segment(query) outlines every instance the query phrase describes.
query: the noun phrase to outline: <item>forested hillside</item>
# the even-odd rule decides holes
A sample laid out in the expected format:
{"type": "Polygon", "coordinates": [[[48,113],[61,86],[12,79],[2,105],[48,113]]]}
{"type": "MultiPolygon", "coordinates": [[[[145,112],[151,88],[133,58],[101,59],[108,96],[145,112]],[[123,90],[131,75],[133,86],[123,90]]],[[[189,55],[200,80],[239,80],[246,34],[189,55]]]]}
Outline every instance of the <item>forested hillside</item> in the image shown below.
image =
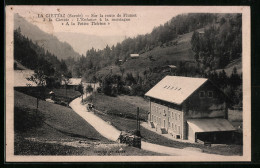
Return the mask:
{"type": "Polygon", "coordinates": [[[26,37],[21,34],[21,29],[19,28],[16,30],[14,30],[14,58],[15,60],[14,65],[14,69],[20,69],[21,66],[22,65],[25,66],[25,67],[39,72],[40,71],[45,75],[47,76],[48,82],[54,81],[52,83],[56,80],[58,81],[61,77],[61,75],[67,76],[71,76],[69,72],[68,71],[65,61],[63,60],[60,61],[56,56],[47,51],[42,47],[32,42],[32,40],[26,37]],[[17,62],[21,65],[20,65],[18,66],[17,62]]]}
{"type": "MultiPolygon", "coordinates": [[[[185,34],[204,27],[214,22],[218,19],[218,15],[208,14],[183,14],[172,18],[172,19],[163,25],[158,26],[160,27],[155,27],[151,33],[143,35],[139,35],[133,38],[128,38],[123,41],[115,46],[107,46],[102,50],[97,50],[93,48],[86,52],[86,58],[80,58],[72,69],[76,72],[75,73],[71,72],[76,76],[80,74],[80,76],[91,73],[91,70],[98,70],[104,67],[115,64],[117,65],[119,60],[122,60],[122,63],[125,63],[132,53],[146,54],[146,56],[152,58],[150,57],[154,55],[147,55],[147,53],[157,47],[165,47],[174,46],[178,45],[178,38],[185,34]]],[[[189,43],[188,46],[183,46],[182,50],[183,49],[190,49],[189,43]]],[[[186,54],[189,57],[193,57],[192,53],[186,54]]],[[[160,57],[160,53],[156,53],[155,57],[160,57]]],[[[168,56],[172,52],[168,51],[168,56]]],[[[178,52],[181,54],[181,51],[178,52]]],[[[177,59],[181,60],[180,58],[177,59]]]]}
{"type": "MultiPolygon", "coordinates": [[[[242,49],[241,14],[183,14],[172,18],[172,19],[164,24],[154,28],[150,34],[140,35],[133,38],[128,38],[114,46],[107,46],[102,50],[91,49],[86,52],[86,57],[82,56],[81,58],[67,61],[72,72],[73,76],[88,76],[96,72],[100,71],[101,73],[112,66],[113,71],[119,73],[119,67],[124,68],[125,72],[142,73],[149,68],[161,68],[162,66],[173,65],[177,66],[179,71],[185,71],[185,75],[188,76],[200,75],[213,70],[222,69],[234,60],[240,58],[242,49]],[[139,59],[133,61],[129,55],[133,53],[139,53],[140,55],[139,59]],[[198,73],[193,73],[198,70],[198,73]]],[[[178,75],[184,75],[183,73],[178,75]]]]}
{"type": "Polygon", "coordinates": [[[70,64],[73,76],[83,76],[83,79],[89,81],[101,81],[101,91],[108,95],[126,94],[143,96],[145,93],[166,75],[175,75],[195,77],[205,77],[211,80],[228,95],[233,103],[242,106],[242,76],[237,68],[241,68],[241,53],[242,49],[241,14],[184,14],[175,17],[163,25],[154,28],[150,34],[140,35],[133,38],[126,38],[123,42],[111,47],[108,46],[102,50],[91,49],[86,52],[86,57],[82,56],[77,60],[66,60],[70,64]],[[134,59],[130,58],[131,53],[139,53],[139,57],[134,59]],[[229,66],[229,77],[224,69],[229,66]],[[236,64],[231,65],[235,60],[236,64]]]}
{"type": "Polygon", "coordinates": [[[14,29],[18,29],[20,26],[21,32],[21,34],[30,39],[35,43],[36,43],[40,46],[43,46],[44,49],[49,51],[52,54],[56,55],[58,59],[65,59],[70,57],[75,58],[79,57],[80,55],[76,52],[74,50],[68,43],[59,41],[58,38],[41,30],[41,29],[34,25],[30,23],[18,14],[15,14],[14,17],[14,29]]]}
{"type": "Polygon", "coordinates": [[[236,15],[231,15],[227,17],[221,17],[219,24],[214,24],[205,29],[205,32],[202,34],[196,31],[193,34],[191,41],[192,49],[195,53],[195,58],[197,62],[204,65],[200,68],[213,70],[215,69],[224,68],[230,63],[234,60],[241,58],[242,50],[242,17],[241,13],[236,15]]]}

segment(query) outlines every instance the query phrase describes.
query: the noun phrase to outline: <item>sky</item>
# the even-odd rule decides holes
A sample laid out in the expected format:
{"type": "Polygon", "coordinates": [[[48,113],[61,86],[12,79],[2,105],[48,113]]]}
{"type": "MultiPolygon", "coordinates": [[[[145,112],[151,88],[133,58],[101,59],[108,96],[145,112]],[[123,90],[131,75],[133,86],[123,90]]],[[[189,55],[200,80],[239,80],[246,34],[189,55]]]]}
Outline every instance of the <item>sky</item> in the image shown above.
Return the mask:
{"type": "MultiPolygon", "coordinates": [[[[214,12],[221,13],[232,12],[233,8],[219,7],[215,7],[213,11],[211,7],[196,7],[192,6],[188,7],[174,6],[14,6],[13,8],[14,12],[18,13],[32,23],[36,25],[41,29],[46,32],[50,33],[61,32],[75,32],[87,34],[104,36],[109,35],[109,36],[114,35],[131,37],[135,36],[139,34],[143,34],[150,33],[154,27],[165,23],[175,16],[179,14],[191,12],[214,12]],[[44,16],[47,14],[60,14],[58,13],[67,15],[70,14],[76,15],[79,14],[85,15],[98,14],[121,14],[125,13],[130,14],[136,14],[137,17],[132,17],[130,22],[109,22],[112,24],[105,26],[62,26],[60,22],[53,21],[51,22],[43,22],[42,19],[44,18],[39,18],[37,14],[43,14],[44,16]]],[[[237,12],[237,10],[233,12],[237,12]]]]}
{"type": "MultiPolygon", "coordinates": [[[[50,33],[61,32],[75,32],[87,34],[105,36],[110,35],[124,36],[131,37],[135,36],[139,34],[143,34],[150,33],[154,27],[164,23],[168,21],[174,16],[182,12],[176,9],[178,8],[168,7],[147,7],[115,6],[109,6],[111,7],[103,6],[76,6],[72,7],[67,6],[63,7],[57,6],[44,6],[38,7],[32,6],[28,7],[24,6],[25,7],[14,7],[14,11],[15,11],[32,23],[36,25],[41,29],[46,32],[50,33]],[[70,14],[76,15],[79,14],[85,15],[98,14],[96,15],[103,14],[114,14],[114,15],[126,13],[129,14],[136,14],[136,17],[132,17],[130,21],[124,22],[110,22],[110,25],[104,26],[61,26],[61,22],[53,21],[48,23],[41,21],[44,19],[38,17],[38,14],[44,14],[42,15],[51,14],[58,14],[58,13],[67,15],[70,14]]],[[[70,18],[73,19],[77,18],[70,18]]]]}
{"type": "MultiPolygon", "coordinates": [[[[104,43],[109,43],[104,36],[113,36],[134,37],[138,35],[142,35],[147,33],[151,33],[154,27],[158,27],[162,24],[164,24],[172,18],[180,14],[191,13],[237,13],[243,10],[242,7],[225,7],[221,6],[217,7],[179,6],[8,6],[12,9],[13,13],[17,13],[33,24],[38,26],[42,30],[47,33],[55,35],[55,33],[63,32],[82,33],[86,35],[94,35],[99,36],[103,38],[104,43]],[[82,15],[85,19],[87,15],[106,15],[113,14],[117,16],[117,14],[123,15],[124,13],[136,15],[136,17],[130,17],[130,21],[123,22],[123,21],[114,22],[110,21],[110,25],[100,26],[78,26],[76,20],[78,18],[70,17],[69,24],[72,20],[76,25],[72,26],[63,25],[60,23],[65,23],[67,22],[58,21],[54,20],[57,18],[52,17],[53,21],[47,21],[43,22],[43,19],[46,18],[46,15],[57,14],[63,14],[67,19],[69,14],[74,15],[82,15]]],[[[59,37],[60,41],[65,41],[72,45],[79,53],[83,53],[88,49],[96,46],[89,46],[82,44],[80,40],[75,44],[75,39],[67,38],[63,38],[59,37]]],[[[122,38],[117,38],[120,39],[118,42],[122,41],[122,38]]]]}

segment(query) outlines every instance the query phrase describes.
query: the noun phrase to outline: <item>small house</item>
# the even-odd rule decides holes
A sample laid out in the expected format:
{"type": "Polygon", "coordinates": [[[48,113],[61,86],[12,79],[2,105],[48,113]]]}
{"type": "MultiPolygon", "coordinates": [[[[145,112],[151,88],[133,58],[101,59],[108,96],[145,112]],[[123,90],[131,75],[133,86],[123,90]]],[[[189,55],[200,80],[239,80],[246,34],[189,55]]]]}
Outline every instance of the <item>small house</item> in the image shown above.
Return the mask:
{"type": "Polygon", "coordinates": [[[148,116],[149,125],[153,128],[162,133],[171,134],[173,138],[187,140],[195,142],[199,140],[206,141],[219,141],[232,137],[232,133],[235,129],[228,120],[228,100],[225,94],[221,91],[209,80],[205,78],[198,78],[175,76],[167,76],[164,78],[145,94],[150,100],[150,110],[148,116]]]}
{"type": "MultiPolygon", "coordinates": [[[[73,88],[76,89],[76,87],[80,85],[82,83],[82,79],[80,78],[70,78],[67,82],[67,88],[69,89],[73,88]]],[[[62,80],[61,85],[65,86],[66,84],[64,80],[63,82],[62,80]]]]}
{"type": "Polygon", "coordinates": [[[130,57],[133,59],[139,58],[139,54],[130,54],[130,57]]]}

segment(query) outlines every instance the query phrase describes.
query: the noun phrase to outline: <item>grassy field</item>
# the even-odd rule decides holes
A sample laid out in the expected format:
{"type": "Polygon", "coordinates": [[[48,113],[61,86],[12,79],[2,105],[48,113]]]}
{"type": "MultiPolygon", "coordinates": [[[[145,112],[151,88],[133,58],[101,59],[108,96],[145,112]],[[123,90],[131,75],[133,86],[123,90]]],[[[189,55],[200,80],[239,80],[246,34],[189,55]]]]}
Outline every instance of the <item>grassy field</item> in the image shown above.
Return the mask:
{"type": "MultiPolygon", "coordinates": [[[[141,128],[141,135],[143,140],[149,142],[176,148],[182,148],[193,147],[202,149],[204,152],[225,155],[242,155],[242,146],[240,145],[212,145],[211,147],[207,147],[201,144],[197,144],[187,143],[171,140],[158,134],[146,129],[142,127],[141,128]]],[[[103,108],[108,110],[121,109],[121,111],[130,112],[132,112],[132,110],[124,110],[127,109],[133,109],[133,112],[136,107],[135,105],[139,105],[142,104],[144,109],[147,110],[147,106],[148,102],[147,102],[143,99],[139,97],[138,101],[134,101],[130,103],[129,102],[134,98],[130,96],[127,96],[109,97],[101,94],[99,94],[95,97],[97,98],[95,103],[99,104],[96,108],[101,109],[103,108]],[[100,107],[102,104],[102,108],[100,107]]],[[[118,129],[122,131],[130,131],[130,132],[136,129],[136,121],[135,119],[125,118],[118,116],[110,115],[106,113],[95,113],[104,120],[109,122],[118,129]]],[[[231,118],[235,119],[234,114],[231,118]]],[[[147,113],[143,113],[144,116],[147,113]]],[[[236,117],[238,117],[237,114],[236,117]]]]}
{"type": "Polygon", "coordinates": [[[149,111],[149,101],[144,99],[141,97],[137,96],[133,96],[121,95],[122,96],[118,96],[118,97],[121,101],[129,103],[144,110],[145,111],[149,111]]]}
{"type": "Polygon", "coordinates": [[[39,101],[39,109],[36,111],[36,98],[24,94],[16,91],[15,92],[14,126],[15,130],[15,149],[14,153],[17,155],[159,155],[161,154],[154,153],[115,143],[103,137],[89,124],[73,111],[69,108],[43,101],[39,101]]]}
{"type": "Polygon", "coordinates": [[[145,99],[134,97],[128,96],[124,96],[112,97],[101,94],[95,94],[93,102],[95,106],[96,109],[111,115],[125,117],[123,118],[128,118],[135,119],[136,117],[137,111],[137,107],[141,108],[140,109],[140,113],[139,114],[141,119],[143,120],[147,120],[147,113],[149,109],[147,105],[149,103],[144,100],[145,99]],[[134,100],[133,102],[134,98],[138,98],[135,101],[134,100]]]}

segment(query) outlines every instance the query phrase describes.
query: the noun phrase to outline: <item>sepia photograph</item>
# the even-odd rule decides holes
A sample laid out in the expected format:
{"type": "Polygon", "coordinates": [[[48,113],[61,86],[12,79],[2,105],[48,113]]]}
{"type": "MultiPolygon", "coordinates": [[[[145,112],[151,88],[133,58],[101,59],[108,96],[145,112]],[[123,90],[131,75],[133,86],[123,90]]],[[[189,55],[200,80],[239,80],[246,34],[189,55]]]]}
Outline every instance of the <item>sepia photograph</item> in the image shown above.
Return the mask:
{"type": "Polygon", "coordinates": [[[25,6],[7,5],[6,10],[6,127],[6,162],[13,162],[130,162],[134,161],[143,162],[165,161],[169,162],[198,161],[216,162],[223,161],[251,161],[251,128],[250,19],[250,8],[245,6],[200,6],[34,6],[25,6]]]}

